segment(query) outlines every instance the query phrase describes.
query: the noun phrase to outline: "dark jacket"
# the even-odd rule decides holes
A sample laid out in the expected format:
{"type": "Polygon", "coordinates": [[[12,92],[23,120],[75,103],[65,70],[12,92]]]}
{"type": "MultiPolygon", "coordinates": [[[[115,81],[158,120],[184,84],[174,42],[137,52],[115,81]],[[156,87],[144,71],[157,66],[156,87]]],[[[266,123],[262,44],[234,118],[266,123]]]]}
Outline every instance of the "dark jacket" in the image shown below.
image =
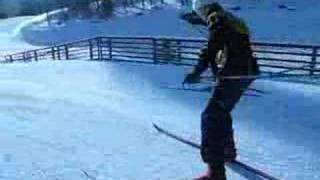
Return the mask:
{"type": "Polygon", "coordinates": [[[250,43],[250,38],[249,31],[245,23],[240,19],[227,12],[212,12],[208,14],[208,19],[209,37],[207,47],[201,50],[199,57],[199,63],[195,66],[194,73],[198,73],[200,74],[211,65],[212,71],[215,75],[227,76],[246,75],[255,75],[259,74],[259,68],[256,60],[253,55],[250,43]],[[219,68],[217,62],[216,63],[218,52],[220,51],[225,54],[225,63],[223,63],[223,68],[219,68]]]}

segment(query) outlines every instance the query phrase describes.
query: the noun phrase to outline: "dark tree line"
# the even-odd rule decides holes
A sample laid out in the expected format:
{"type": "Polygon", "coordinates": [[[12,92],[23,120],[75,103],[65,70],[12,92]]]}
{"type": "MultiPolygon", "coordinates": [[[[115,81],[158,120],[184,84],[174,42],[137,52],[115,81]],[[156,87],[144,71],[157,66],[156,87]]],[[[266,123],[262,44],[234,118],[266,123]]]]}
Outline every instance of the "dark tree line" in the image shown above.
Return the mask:
{"type": "Polygon", "coordinates": [[[159,2],[163,4],[164,2],[164,0],[121,0],[118,2],[122,2],[123,6],[134,6],[140,4],[143,6],[145,6],[148,2],[148,4],[152,5],[159,2]]]}
{"type": "Polygon", "coordinates": [[[149,4],[164,3],[164,0],[0,0],[0,18],[4,18],[16,16],[20,16],[35,15],[51,11],[60,8],[66,7],[72,10],[79,11],[87,11],[93,8],[99,12],[107,15],[111,15],[114,8],[116,6],[130,7],[139,5],[140,7],[149,4]]]}
{"type": "Polygon", "coordinates": [[[57,2],[63,0],[0,0],[0,18],[3,18],[17,16],[21,16],[36,15],[42,13],[59,8],[60,6],[61,5],[57,2]]]}

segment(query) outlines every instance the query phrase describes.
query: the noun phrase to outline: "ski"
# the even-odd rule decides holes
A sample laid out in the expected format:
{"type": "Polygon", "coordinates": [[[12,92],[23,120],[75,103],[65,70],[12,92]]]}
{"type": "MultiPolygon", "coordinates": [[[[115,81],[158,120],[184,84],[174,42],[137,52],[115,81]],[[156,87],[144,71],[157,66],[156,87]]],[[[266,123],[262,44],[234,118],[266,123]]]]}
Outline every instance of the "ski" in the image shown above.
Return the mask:
{"type": "MultiPolygon", "coordinates": [[[[261,94],[271,94],[271,92],[263,90],[257,89],[258,88],[249,87],[247,88],[242,89],[249,92],[255,92],[261,94]]],[[[203,80],[202,82],[206,83],[211,82],[213,81],[209,79],[212,78],[210,77],[201,77],[204,79],[208,79],[210,80],[208,81],[203,80]]]]}
{"type": "Polygon", "coordinates": [[[308,73],[309,74],[287,74],[296,70],[301,70],[301,69],[310,67],[310,65],[308,64],[300,67],[294,68],[290,68],[279,72],[273,73],[264,74],[256,75],[249,75],[231,76],[217,76],[213,78],[224,79],[264,79],[281,78],[292,78],[309,77],[314,77],[312,78],[320,77],[320,74],[312,74],[312,75],[308,73]]]}
{"type": "MultiPolygon", "coordinates": [[[[249,172],[253,173],[262,178],[270,180],[281,180],[268,174],[256,168],[250,166],[244,163],[237,160],[234,160],[234,161],[226,163],[226,165],[232,169],[237,171],[237,166],[239,169],[239,167],[249,172]]],[[[153,123],[153,126],[158,132],[163,134],[178,141],[197,149],[200,149],[201,147],[200,145],[196,143],[186,139],[173,133],[166,130],[157,125],[158,124],[153,123]]]]}

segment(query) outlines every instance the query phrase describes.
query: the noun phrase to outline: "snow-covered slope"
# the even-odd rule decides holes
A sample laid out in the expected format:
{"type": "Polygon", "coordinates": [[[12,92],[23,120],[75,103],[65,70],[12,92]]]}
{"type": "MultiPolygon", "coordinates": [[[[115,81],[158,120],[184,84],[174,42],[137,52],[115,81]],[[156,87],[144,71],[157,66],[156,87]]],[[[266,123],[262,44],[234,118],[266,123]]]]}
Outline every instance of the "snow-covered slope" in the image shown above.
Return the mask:
{"type": "Polygon", "coordinates": [[[198,36],[202,36],[188,24],[179,20],[177,8],[171,7],[165,7],[162,9],[155,9],[142,12],[145,14],[139,15],[133,15],[113,18],[112,20],[106,21],[96,19],[84,20],[74,19],[62,24],[53,24],[49,27],[47,22],[38,23],[27,28],[22,32],[25,40],[33,44],[50,44],[59,43],[98,36],[108,36],[112,35],[131,36],[179,36],[183,37],[198,36]]]}
{"type": "Polygon", "coordinates": [[[248,22],[253,34],[253,38],[258,41],[279,42],[293,42],[307,44],[320,44],[320,15],[319,10],[320,2],[316,0],[305,1],[297,0],[290,0],[278,1],[272,0],[274,1],[252,1],[256,3],[250,5],[242,2],[240,5],[242,9],[235,13],[244,18],[248,22]],[[280,9],[278,5],[283,5],[288,8],[280,9]]]}
{"type": "MultiPolygon", "coordinates": [[[[74,62],[42,62],[36,63],[3,65],[0,71],[0,98],[1,128],[0,176],[6,179],[66,179],[70,180],[87,179],[86,175],[102,179],[182,179],[189,179],[197,174],[204,168],[199,157],[199,152],[158,134],[152,127],[152,121],[158,122],[167,128],[192,139],[199,140],[200,113],[210,95],[206,93],[177,91],[160,88],[166,86],[179,86],[187,69],[181,67],[169,66],[130,64],[123,64],[104,62],[72,61],[74,62]]],[[[267,81],[258,81],[252,86],[272,93],[259,98],[244,97],[233,112],[240,159],[265,170],[283,179],[319,179],[320,158],[318,141],[320,124],[318,118],[320,114],[316,109],[320,104],[319,87],[267,81]]],[[[230,179],[241,180],[240,176],[228,170],[230,179]]]]}
{"type": "Polygon", "coordinates": [[[27,43],[22,39],[20,35],[21,29],[22,24],[24,24],[34,18],[35,17],[15,17],[17,18],[12,18],[4,20],[0,20],[0,40],[1,38],[0,45],[0,59],[1,59],[3,55],[22,51],[27,50],[31,48],[36,48],[31,45],[27,43]]]}
{"type": "MultiPolygon", "coordinates": [[[[116,35],[120,35],[159,36],[203,37],[207,35],[200,34],[194,27],[179,19],[179,15],[180,11],[176,4],[172,4],[158,9],[148,10],[138,13],[141,9],[132,9],[132,11],[137,12],[135,15],[125,16],[118,12],[117,16],[108,21],[104,21],[96,19],[82,20],[72,19],[65,23],[59,24],[52,24],[49,28],[47,22],[33,24],[23,31],[23,35],[27,41],[33,44],[49,44],[68,41],[101,35],[105,36],[116,35]]],[[[222,2],[225,7],[246,20],[251,28],[252,34],[252,38],[257,41],[281,42],[312,43],[320,43],[320,23],[319,9],[320,3],[316,0],[311,0],[306,3],[303,1],[255,1],[247,1],[243,0],[229,1],[223,0],[222,2]],[[240,7],[240,10],[234,11],[233,7],[240,7]],[[279,5],[283,5],[283,8],[279,8],[279,5]]]]}

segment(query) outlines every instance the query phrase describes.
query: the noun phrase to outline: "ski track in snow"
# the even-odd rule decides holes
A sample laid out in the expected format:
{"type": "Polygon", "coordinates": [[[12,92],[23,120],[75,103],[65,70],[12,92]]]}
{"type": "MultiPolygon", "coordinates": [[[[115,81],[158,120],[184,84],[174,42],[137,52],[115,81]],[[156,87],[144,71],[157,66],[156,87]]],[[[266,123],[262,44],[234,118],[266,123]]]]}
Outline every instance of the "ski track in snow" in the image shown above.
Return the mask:
{"type": "MultiPolygon", "coordinates": [[[[153,120],[180,134],[199,141],[199,117],[209,95],[208,93],[167,90],[159,87],[166,85],[179,85],[188,69],[172,66],[126,64],[121,63],[77,61],[67,62],[46,62],[4,65],[0,72],[1,81],[0,96],[2,100],[0,104],[2,117],[0,142],[2,146],[0,153],[0,178],[9,179],[113,179],[189,179],[202,171],[203,167],[198,151],[160,135],[152,127],[153,120]]],[[[318,179],[320,165],[317,139],[319,138],[319,123],[316,118],[320,116],[314,107],[318,107],[320,102],[319,88],[314,86],[268,81],[257,81],[253,86],[273,93],[260,98],[244,97],[234,111],[236,135],[240,154],[240,159],[284,179],[318,179]]],[[[243,179],[229,170],[228,172],[230,179],[243,179]]]]}
{"type": "Polygon", "coordinates": [[[11,18],[3,20],[0,20],[0,40],[1,38],[0,45],[0,62],[4,58],[3,56],[5,55],[28,50],[38,48],[38,47],[29,44],[23,41],[23,38],[20,33],[21,32],[23,27],[27,26],[29,24],[26,22],[30,22],[33,19],[37,19],[33,16],[28,16],[24,17],[19,17],[11,18]]]}

